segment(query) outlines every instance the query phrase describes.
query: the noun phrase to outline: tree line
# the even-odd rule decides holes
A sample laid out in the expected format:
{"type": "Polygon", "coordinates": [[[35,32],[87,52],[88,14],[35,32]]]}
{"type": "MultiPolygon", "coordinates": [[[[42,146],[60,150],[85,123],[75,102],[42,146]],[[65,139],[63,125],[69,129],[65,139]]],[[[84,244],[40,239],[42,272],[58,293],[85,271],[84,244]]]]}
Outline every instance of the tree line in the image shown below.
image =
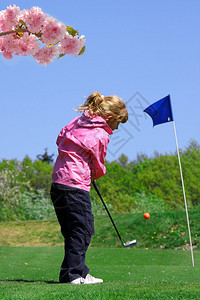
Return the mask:
{"type": "MultiPolygon", "coordinates": [[[[129,162],[127,157],[123,155],[116,161],[107,164],[107,172],[105,176],[98,180],[101,185],[101,189],[107,199],[108,203],[112,203],[116,202],[117,205],[124,207],[124,202],[130,203],[134,209],[134,200],[139,201],[135,198],[138,194],[142,194],[148,197],[155,197],[172,209],[179,209],[184,207],[183,195],[177,152],[169,154],[162,154],[156,153],[151,158],[144,154],[138,154],[136,160],[129,162]]],[[[182,167],[187,200],[190,206],[194,207],[200,204],[200,146],[196,141],[192,140],[184,151],[180,149],[180,154],[182,167]]]]}
{"type": "MultiPolygon", "coordinates": [[[[184,205],[182,188],[177,153],[165,154],[154,153],[153,157],[149,157],[144,154],[138,154],[135,160],[129,162],[128,157],[123,154],[116,160],[111,162],[106,161],[106,165],[107,171],[105,175],[96,181],[104,199],[111,209],[115,212],[154,211],[167,211],[177,209],[184,209],[184,205]]],[[[7,160],[3,159],[0,163],[0,219],[38,219],[51,218],[54,214],[49,195],[51,183],[51,176],[53,168],[53,155],[48,155],[46,148],[45,153],[37,156],[37,159],[33,161],[30,157],[26,156],[21,162],[17,160],[7,160]]],[[[199,183],[200,175],[200,146],[197,141],[191,140],[187,148],[180,151],[181,160],[187,200],[190,208],[194,208],[200,204],[200,187],[199,183]]],[[[96,213],[101,213],[103,209],[96,193],[92,188],[90,193],[93,207],[96,213]]]]}

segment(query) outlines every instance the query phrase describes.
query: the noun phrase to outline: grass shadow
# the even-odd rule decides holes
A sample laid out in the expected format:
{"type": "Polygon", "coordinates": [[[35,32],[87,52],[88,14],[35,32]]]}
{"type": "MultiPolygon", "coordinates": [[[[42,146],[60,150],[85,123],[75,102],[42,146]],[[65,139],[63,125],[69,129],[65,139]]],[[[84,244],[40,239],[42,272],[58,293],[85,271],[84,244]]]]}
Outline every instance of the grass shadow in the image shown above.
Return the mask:
{"type": "Polygon", "coordinates": [[[60,282],[51,280],[50,281],[44,280],[34,280],[18,279],[6,279],[4,280],[0,279],[0,282],[23,282],[28,283],[41,282],[49,284],[60,284],[60,282]]]}

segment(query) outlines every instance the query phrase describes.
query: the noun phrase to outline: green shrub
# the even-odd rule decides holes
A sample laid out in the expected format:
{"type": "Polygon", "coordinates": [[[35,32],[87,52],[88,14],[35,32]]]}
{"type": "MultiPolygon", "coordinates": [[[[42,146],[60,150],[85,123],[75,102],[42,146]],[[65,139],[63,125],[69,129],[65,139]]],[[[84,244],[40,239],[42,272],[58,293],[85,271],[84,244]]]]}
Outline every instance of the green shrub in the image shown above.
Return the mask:
{"type": "Polygon", "coordinates": [[[16,211],[20,211],[19,200],[18,200],[20,195],[24,192],[31,189],[30,185],[25,176],[21,171],[17,162],[13,161],[4,161],[3,166],[0,171],[0,220],[4,220],[9,219],[13,220],[16,219],[16,211]]]}
{"type": "MultiPolygon", "coordinates": [[[[95,190],[92,188],[90,192],[90,196],[92,207],[92,211],[94,215],[103,215],[107,214],[107,213],[104,207],[102,202],[99,198],[95,190]]],[[[106,203],[106,205],[108,209],[110,212],[113,211],[113,207],[110,203],[106,203]]]]}
{"type": "Polygon", "coordinates": [[[53,165],[52,165],[45,161],[41,161],[40,159],[33,162],[32,161],[27,155],[22,162],[21,164],[22,166],[22,170],[25,174],[28,181],[29,180],[31,186],[36,190],[40,189],[44,189],[47,195],[49,194],[52,179],[51,178],[53,169],[53,165]]]}
{"type": "Polygon", "coordinates": [[[37,220],[48,219],[52,219],[56,217],[54,209],[49,196],[47,196],[44,190],[40,189],[35,192],[31,191],[27,191],[20,195],[19,197],[19,201],[20,211],[16,211],[18,218],[28,220],[37,220]]]}
{"type": "Polygon", "coordinates": [[[157,197],[155,195],[147,194],[146,195],[144,191],[140,193],[136,193],[134,197],[135,199],[134,203],[133,210],[137,212],[146,212],[144,211],[151,212],[163,212],[170,211],[171,209],[167,203],[164,200],[157,197]]]}

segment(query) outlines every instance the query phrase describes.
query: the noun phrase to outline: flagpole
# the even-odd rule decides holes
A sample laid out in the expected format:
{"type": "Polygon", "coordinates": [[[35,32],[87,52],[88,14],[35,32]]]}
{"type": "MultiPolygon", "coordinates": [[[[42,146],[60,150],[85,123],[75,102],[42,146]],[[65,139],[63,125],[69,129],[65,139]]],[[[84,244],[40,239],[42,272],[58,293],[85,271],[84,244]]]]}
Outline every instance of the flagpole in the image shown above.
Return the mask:
{"type": "Polygon", "coordinates": [[[191,236],[190,226],[189,222],[189,218],[187,204],[185,192],[183,177],[181,164],[179,150],[176,131],[175,124],[175,123],[173,120],[173,125],[175,137],[177,150],[178,159],[179,163],[181,178],[183,193],[184,198],[185,206],[187,221],[188,229],[190,244],[191,253],[192,263],[193,268],[194,266],[194,261],[193,250],[191,236]]]}

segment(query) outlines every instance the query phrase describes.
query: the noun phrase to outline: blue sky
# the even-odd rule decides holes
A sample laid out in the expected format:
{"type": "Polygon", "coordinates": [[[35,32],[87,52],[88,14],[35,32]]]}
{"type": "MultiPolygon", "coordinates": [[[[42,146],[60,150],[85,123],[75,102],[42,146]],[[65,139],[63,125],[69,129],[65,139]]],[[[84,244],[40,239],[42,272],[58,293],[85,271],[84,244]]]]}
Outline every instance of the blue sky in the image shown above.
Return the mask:
{"type": "Polygon", "coordinates": [[[170,94],[180,149],[185,149],[192,138],[200,143],[200,120],[199,116],[200,100],[200,20],[199,16],[200,0],[123,0],[103,0],[99,1],[85,0],[69,1],[65,0],[49,1],[45,0],[35,1],[12,1],[0,0],[0,10],[4,9],[11,4],[15,4],[22,9],[38,5],[45,12],[66,24],[73,27],[86,37],[86,51],[84,55],[77,57],[68,55],[59,60],[55,59],[53,63],[45,67],[41,66],[31,57],[15,57],[9,61],[0,56],[0,137],[1,141],[0,154],[0,161],[4,158],[22,160],[27,154],[34,160],[38,154],[44,153],[44,149],[48,148],[49,154],[57,154],[56,139],[60,129],[77,116],[77,112],[73,110],[85,101],[85,97],[97,90],[104,95],[116,94],[128,102],[129,120],[126,124],[120,125],[119,131],[114,133],[109,144],[107,157],[109,161],[116,159],[123,153],[131,160],[135,159],[138,153],[144,153],[151,157],[155,151],[162,153],[168,153],[175,152],[176,148],[172,122],[153,127],[151,118],[143,113],[143,109],[152,103],[170,94]]]}

